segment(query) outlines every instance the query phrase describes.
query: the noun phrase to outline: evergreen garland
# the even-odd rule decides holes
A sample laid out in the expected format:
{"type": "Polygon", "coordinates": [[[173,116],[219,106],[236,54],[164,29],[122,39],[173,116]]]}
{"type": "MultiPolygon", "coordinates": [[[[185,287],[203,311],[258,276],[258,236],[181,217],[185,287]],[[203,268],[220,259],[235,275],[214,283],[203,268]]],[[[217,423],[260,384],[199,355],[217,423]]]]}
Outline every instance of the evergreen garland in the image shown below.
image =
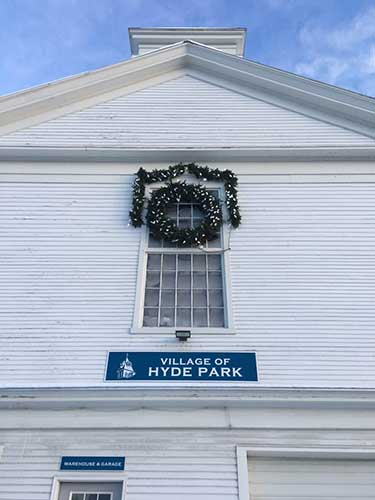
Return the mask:
{"type": "MultiPolygon", "coordinates": [[[[236,228],[240,225],[241,217],[238,205],[237,194],[237,189],[238,179],[232,171],[228,170],[211,169],[207,166],[203,167],[194,163],[184,164],[179,163],[168,167],[167,169],[155,170],[148,172],[141,167],[138,171],[133,186],[133,200],[132,209],[129,213],[131,222],[134,227],[139,227],[144,224],[142,213],[145,200],[145,185],[157,182],[170,182],[167,191],[162,191],[163,196],[167,197],[173,194],[172,186],[179,185],[180,195],[184,196],[183,200],[187,202],[197,201],[197,198],[194,199],[184,197],[189,195],[200,197],[204,194],[193,191],[186,192],[181,186],[190,186],[185,183],[171,183],[172,180],[186,173],[193,175],[200,180],[207,181],[219,181],[224,183],[226,197],[225,201],[229,216],[229,221],[232,227],[236,228]]],[[[214,229],[215,223],[209,230],[213,220],[207,204],[206,209],[202,208],[206,215],[204,229],[202,225],[202,233],[195,231],[194,237],[190,235],[189,230],[175,228],[179,234],[178,241],[184,245],[183,232],[190,241],[192,237],[191,245],[198,245],[209,239],[214,239],[210,231],[215,231],[215,236],[222,222],[222,215],[220,214],[220,225],[214,229]],[[199,239],[200,243],[193,243],[199,239]]],[[[170,226],[164,221],[163,229],[157,230],[158,222],[151,227],[149,217],[146,218],[151,231],[154,236],[160,239],[166,239],[167,237],[165,229],[172,230],[170,226]]],[[[151,200],[154,198],[154,195],[165,188],[162,188],[152,193],[151,200]]],[[[217,199],[203,188],[205,195],[217,199]]],[[[173,222],[169,220],[168,224],[173,222]]]]}

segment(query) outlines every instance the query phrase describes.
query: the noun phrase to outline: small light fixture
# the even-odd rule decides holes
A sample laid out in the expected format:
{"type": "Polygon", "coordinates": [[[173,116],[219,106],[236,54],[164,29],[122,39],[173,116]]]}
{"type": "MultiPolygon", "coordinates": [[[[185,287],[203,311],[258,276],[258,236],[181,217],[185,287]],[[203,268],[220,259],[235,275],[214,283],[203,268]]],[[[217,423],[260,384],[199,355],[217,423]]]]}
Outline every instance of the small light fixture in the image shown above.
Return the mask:
{"type": "Polygon", "coordinates": [[[191,336],[191,332],[188,330],[176,330],[175,333],[176,338],[180,341],[187,341],[191,336]]]}

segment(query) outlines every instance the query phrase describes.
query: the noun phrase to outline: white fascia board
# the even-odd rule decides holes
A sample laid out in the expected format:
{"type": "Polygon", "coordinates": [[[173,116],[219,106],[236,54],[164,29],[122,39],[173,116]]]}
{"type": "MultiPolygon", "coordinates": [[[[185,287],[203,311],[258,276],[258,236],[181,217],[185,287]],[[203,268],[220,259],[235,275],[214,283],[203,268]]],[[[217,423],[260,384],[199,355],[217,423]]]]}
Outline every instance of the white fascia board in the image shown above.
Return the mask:
{"type": "Polygon", "coordinates": [[[181,149],[177,148],[159,149],[133,148],[101,148],[87,147],[83,148],[27,147],[0,147],[0,161],[68,161],[87,162],[91,161],[100,162],[187,162],[194,161],[198,162],[233,161],[239,162],[248,161],[314,161],[375,161],[375,143],[373,147],[325,147],[303,148],[305,147],[273,148],[223,148],[219,149],[207,148],[197,148],[181,149]]]}
{"type": "Polygon", "coordinates": [[[375,140],[375,99],[327,84],[296,75],[291,73],[245,59],[241,59],[192,42],[188,47],[188,54],[187,61],[191,67],[218,77],[239,86],[237,91],[247,94],[246,89],[251,90],[251,95],[294,111],[367,135],[375,140]]]}
{"type": "Polygon", "coordinates": [[[173,46],[161,49],[154,53],[146,55],[91,72],[68,78],[28,90],[0,98],[0,135],[2,135],[76,111],[86,108],[100,102],[117,97],[116,90],[119,96],[125,94],[128,88],[133,92],[155,84],[152,79],[164,74],[167,80],[175,77],[174,72],[185,66],[186,44],[178,43],[173,46]],[[140,83],[143,85],[133,89],[132,86],[140,83]]]}
{"type": "Polygon", "coordinates": [[[155,387],[101,388],[48,388],[0,389],[0,409],[87,409],[104,408],[108,409],[157,408],[236,408],[240,409],[259,408],[309,408],[316,409],[320,408],[333,409],[375,409],[375,390],[339,389],[295,389],[273,388],[229,388],[221,387],[186,389],[169,386],[164,389],[155,387]]]}
{"type": "Polygon", "coordinates": [[[164,62],[174,58],[176,49],[180,57],[185,52],[183,47],[187,44],[181,42],[162,48],[152,54],[145,54],[144,56],[134,59],[129,59],[91,71],[85,72],[70,76],[9,94],[0,97],[0,113],[13,108],[19,105],[41,100],[46,97],[54,96],[63,93],[68,90],[74,90],[97,83],[101,83],[123,75],[127,72],[129,67],[134,71],[149,65],[150,59],[154,59],[159,56],[159,62],[164,62]]]}

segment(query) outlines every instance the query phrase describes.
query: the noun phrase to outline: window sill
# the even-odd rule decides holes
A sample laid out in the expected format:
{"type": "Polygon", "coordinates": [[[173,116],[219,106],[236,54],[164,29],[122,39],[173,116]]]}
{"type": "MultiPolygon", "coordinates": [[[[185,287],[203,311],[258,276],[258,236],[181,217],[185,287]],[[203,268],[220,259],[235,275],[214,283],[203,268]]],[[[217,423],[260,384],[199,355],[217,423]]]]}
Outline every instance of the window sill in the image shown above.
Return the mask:
{"type": "Polygon", "coordinates": [[[214,336],[219,335],[235,335],[236,333],[235,328],[198,328],[178,327],[174,328],[154,327],[134,327],[130,329],[130,333],[133,334],[144,335],[155,334],[160,336],[165,335],[170,335],[174,337],[176,330],[189,330],[192,336],[201,335],[205,336],[206,335],[214,336]]]}

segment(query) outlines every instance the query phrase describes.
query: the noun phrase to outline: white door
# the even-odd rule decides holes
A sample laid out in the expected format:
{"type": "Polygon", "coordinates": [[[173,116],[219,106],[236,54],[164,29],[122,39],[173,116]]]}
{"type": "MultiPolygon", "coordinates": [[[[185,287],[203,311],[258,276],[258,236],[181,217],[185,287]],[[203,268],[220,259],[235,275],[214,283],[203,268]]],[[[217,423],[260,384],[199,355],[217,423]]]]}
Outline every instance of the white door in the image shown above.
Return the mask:
{"type": "Polygon", "coordinates": [[[60,486],[59,500],[121,500],[122,490],[122,482],[69,482],[62,482],[60,486]]]}
{"type": "Polygon", "coordinates": [[[365,460],[314,459],[294,458],[265,458],[249,457],[248,462],[250,500],[366,500],[375,500],[375,461],[365,460]]]}

